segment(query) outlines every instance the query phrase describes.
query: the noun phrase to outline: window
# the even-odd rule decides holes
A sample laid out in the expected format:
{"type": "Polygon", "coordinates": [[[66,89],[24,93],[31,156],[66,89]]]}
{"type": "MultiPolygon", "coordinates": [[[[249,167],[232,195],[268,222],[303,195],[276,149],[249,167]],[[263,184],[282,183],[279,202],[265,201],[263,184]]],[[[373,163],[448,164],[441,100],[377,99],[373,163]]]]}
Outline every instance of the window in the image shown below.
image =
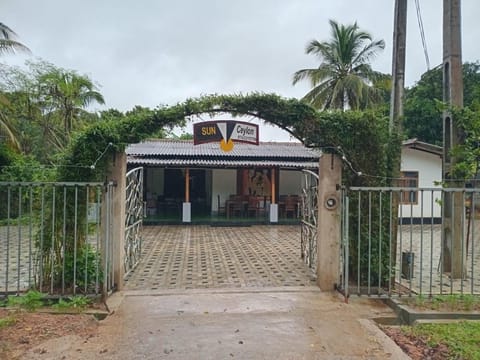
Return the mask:
{"type": "MultiPolygon", "coordinates": [[[[401,171],[401,179],[398,185],[403,188],[418,188],[418,171],[401,171]]],[[[418,190],[403,190],[401,193],[400,204],[418,204],[418,190]]]]}

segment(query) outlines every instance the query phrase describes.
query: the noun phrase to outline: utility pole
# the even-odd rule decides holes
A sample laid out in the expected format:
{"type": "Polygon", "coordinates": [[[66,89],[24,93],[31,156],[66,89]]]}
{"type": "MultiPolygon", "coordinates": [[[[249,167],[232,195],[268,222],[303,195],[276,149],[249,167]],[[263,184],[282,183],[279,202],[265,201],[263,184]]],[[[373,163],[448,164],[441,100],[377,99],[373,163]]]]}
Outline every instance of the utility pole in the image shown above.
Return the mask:
{"type": "MultiPolygon", "coordinates": [[[[401,162],[401,145],[400,143],[402,128],[404,89],[405,77],[406,47],[407,9],[407,0],[395,0],[394,23],[392,66],[392,84],[389,125],[389,131],[391,138],[395,140],[395,149],[391,153],[395,155],[390,159],[392,166],[392,178],[400,178],[401,162]]],[[[392,232],[392,244],[390,254],[392,264],[396,265],[398,217],[399,194],[394,194],[392,202],[392,213],[393,217],[392,232]]],[[[395,283],[394,273],[392,283],[395,283]]],[[[399,186],[396,182],[392,186],[399,186]]]]}
{"type": "MultiPolygon", "coordinates": [[[[443,100],[448,106],[463,107],[462,49],[461,42],[461,0],[444,0],[443,5],[443,100]]],[[[459,192],[453,193],[445,192],[443,201],[442,242],[443,259],[442,268],[444,272],[449,272],[452,278],[456,279],[463,278],[465,261],[462,243],[464,227],[464,212],[463,194],[459,192]]],[[[464,188],[464,182],[454,179],[452,172],[457,162],[456,157],[451,155],[451,149],[462,143],[462,135],[451,112],[447,110],[443,114],[443,177],[447,188],[464,188]]]]}
{"type": "MultiPolygon", "coordinates": [[[[389,128],[390,134],[396,133],[400,133],[402,129],[403,105],[404,92],[405,74],[406,44],[407,9],[407,0],[395,0],[394,25],[393,45],[392,66],[392,87],[391,96],[390,117],[389,128]]],[[[398,163],[398,172],[400,169],[400,160],[398,163]]]]}

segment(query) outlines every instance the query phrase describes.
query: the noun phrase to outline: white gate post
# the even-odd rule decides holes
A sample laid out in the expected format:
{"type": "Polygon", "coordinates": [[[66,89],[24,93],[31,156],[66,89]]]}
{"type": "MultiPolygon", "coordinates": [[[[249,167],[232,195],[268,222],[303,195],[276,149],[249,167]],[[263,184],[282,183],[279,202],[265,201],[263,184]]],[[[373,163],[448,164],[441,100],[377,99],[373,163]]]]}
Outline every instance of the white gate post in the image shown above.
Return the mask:
{"type": "Polygon", "coordinates": [[[111,230],[111,237],[113,244],[113,257],[112,261],[114,281],[118,290],[121,290],[123,286],[123,279],[125,271],[124,266],[125,227],[126,209],[126,154],[123,152],[117,152],[114,157],[108,176],[108,181],[113,181],[116,185],[113,192],[112,207],[111,230]]]}
{"type": "Polygon", "coordinates": [[[318,205],[317,257],[317,283],[322,290],[327,291],[334,290],[335,286],[339,282],[340,268],[341,221],[341,194],[340,190],[342,167],[342,162],[339,156],[332,154],[323,154],[319,161],[318,205]]]}

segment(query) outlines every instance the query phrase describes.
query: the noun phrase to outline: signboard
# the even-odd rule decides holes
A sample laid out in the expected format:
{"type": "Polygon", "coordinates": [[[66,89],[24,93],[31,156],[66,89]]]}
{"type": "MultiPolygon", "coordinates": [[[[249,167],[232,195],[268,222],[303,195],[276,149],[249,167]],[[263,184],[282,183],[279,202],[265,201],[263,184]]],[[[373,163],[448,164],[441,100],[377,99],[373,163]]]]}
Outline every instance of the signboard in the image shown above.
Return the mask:
{"type": "Polygon", "coordinates": [[[243,142],[258,145],[259,141],[258,125],[246,122],[236,121],[211,121],[193,124],[194,140],[194,145],[211,142],[219,142],[222,150],[227,152],[232,150],[235,142],[243,142]]]}

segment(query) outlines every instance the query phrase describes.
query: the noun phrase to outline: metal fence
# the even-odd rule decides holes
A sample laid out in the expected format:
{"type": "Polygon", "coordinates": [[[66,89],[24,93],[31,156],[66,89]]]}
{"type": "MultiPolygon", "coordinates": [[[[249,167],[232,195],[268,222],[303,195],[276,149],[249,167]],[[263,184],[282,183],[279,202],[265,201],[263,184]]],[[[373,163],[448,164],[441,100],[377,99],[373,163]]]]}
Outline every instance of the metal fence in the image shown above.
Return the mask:
{"type": "Polygon", "coordinates": [[[443,294],[480,294],[480,194],[477,189],[409,188],[355,188],[343,189],[342,202],[342,238],[341,255],[342,261],[340,289],[347,296],[354,294],[360,294],[383,296],[421,295],[428,296],[443,294]],[[398,215],[393,210],[398,207],[398,215]]]}
{"type": "Polygon", "coordinates": [[[101,183],[38,183],[0,182],[0,268],[0,295],[19,294],[31,289],[55,295],[76,294],[106,294],[113,286],[113,247],[110,227],[112,212],[112,186],[101,183]]]}

